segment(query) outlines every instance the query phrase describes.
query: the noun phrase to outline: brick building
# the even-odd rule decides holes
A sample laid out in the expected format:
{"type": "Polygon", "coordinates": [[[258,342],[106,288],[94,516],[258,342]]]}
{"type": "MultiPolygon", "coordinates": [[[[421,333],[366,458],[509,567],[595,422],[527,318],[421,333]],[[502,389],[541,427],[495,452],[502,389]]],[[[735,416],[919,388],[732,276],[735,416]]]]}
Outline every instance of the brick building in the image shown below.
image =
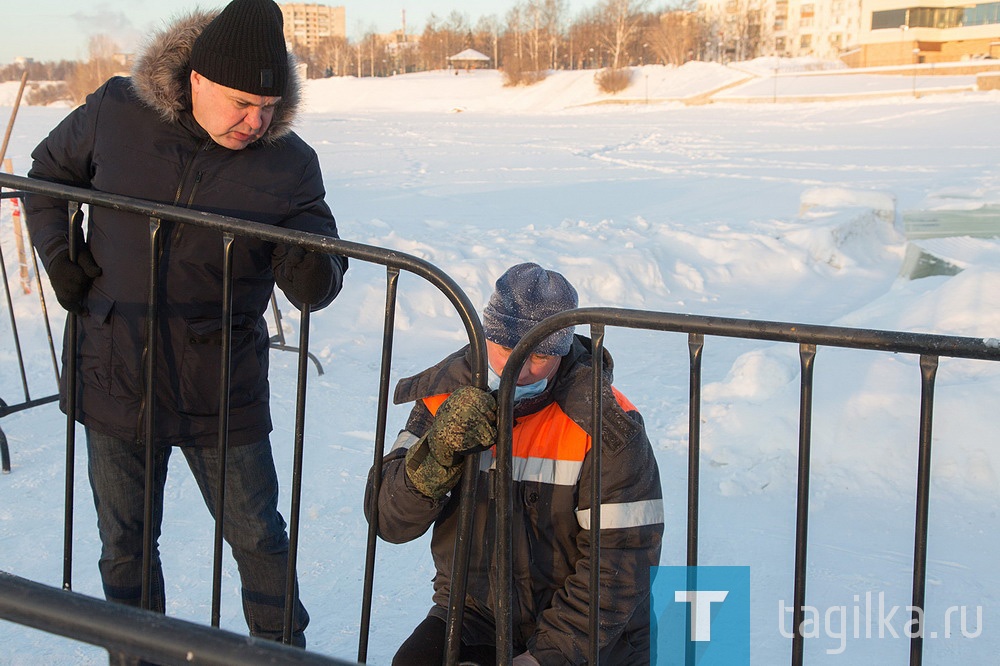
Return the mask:
{"type": "Polygon", "coordinates": [[[279,5],[284,17],[284,33],[286,41],[310,49],[314,48],[321,39],[332,37],[341,37],[346,38],[346,14],[344,6],[331,6],[319,4],[299,3],[286,3],[279,5]]]}

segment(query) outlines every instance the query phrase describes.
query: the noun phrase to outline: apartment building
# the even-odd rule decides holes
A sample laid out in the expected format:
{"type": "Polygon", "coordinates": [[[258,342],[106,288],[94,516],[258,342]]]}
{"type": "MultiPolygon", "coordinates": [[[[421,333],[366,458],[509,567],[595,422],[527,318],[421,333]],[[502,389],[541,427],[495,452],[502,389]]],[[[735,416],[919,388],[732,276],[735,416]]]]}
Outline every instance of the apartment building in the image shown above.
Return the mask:
{"type": "Polygon", "coordinates": [[[863,0],[864,12],[869,21],[860,37],[857,50],[849,56],[848,63],[853,66],[870,66],[1000,59],[1000,2],[973,3],[950,0],[920,0],[919,4],[902,0],[863,0]]]}
{"type": "Polygon", "coordinates": [[[701,7],[716,25],[720,53],[739,60],[751,54],[791,57],[812,56],[826,60],[840,59],[852,66],[874,66],[1000,58],[1000,2],[964,3],[953,0],[919,0],[919,5],[907,0],[701,0],[701,7]]]}
{"type": "Polygon", "coordinates": [[[346,14],[344,6],[331,6],[319,4],[298,3],[279,4],[284,20],[284,33],[286,41],[310,49],[314,48],[319,41],[331,37],[346,37],[346,14]]]}
{"type": "Polygon", "coordinates": [[[858,42],[859,37],[863,30],[863,12],[860,0],[774,0],[774,20],[771,27],[770,44],[774,54],[793,57],[812,56],[826,60],[835,60],[846,50],[858,42]]]}
{"type": "Polygon", "coordinates": [[[773,55],[785,57],[814,56],[821,59],[837,59],[844,51],[857,43],[862,29],[862,0],[701,0],[700,6],[715,27],[719,53],[725,59],[741,59],[755,55],[773,55]]]}

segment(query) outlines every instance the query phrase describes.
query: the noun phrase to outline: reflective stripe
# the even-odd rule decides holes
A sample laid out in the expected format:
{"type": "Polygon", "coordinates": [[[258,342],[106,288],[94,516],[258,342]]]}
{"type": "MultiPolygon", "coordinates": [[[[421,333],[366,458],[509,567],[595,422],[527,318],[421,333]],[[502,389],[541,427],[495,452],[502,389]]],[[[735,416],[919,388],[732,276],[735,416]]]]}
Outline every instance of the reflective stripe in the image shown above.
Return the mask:
{"type": "Polygon", "coordinates": [[[557,485],[570,486],[577,484],[583,469],[583,461],[571,461],[532,457],[526,458],[515,456],[512,461],[512,477],[514,481],[522,481],[539,482],[557,485]]]}
{"type": "Polygon", "coordinates": [[[404,430],[399,433],[391,450],[393,450],[400,448],[408,449],[417,443],[420,438],[408,431],[404,430]]]}
{"type": "MultiPolygon", "coordinates": [[[[624,503],[601,504],[601,529],[609,529],[635,527],[660,524],[664,523],[664,515],[662,499],[648,500],[624,503]]],[[[591,517],[590,509],[576,511],[578,522],[583,529],[590,529],[591,517]]]]}

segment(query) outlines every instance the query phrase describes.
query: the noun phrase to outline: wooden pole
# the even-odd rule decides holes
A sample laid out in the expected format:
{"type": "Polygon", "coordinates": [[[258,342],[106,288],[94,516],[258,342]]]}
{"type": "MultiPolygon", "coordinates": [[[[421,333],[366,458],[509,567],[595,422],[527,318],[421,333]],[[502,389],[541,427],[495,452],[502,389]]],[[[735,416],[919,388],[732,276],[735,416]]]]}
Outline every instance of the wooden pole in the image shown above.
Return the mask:
{"type": "MultiPolygon", "coordinates": [[[[31,285],[26,250],[21,222],[20,209],[17,199],[12,199],[12,218],[19,264],[19,272],[22,288],[25,294],[31,293],[31,285]]],[[[14,124],[28,76],[27,70],[22,75],[20,85],[7,127],[0,153],[0,160],[2,160],[4,170],[8,173],[13,173],[12,161],[5,157],[14,124]]]]}
{"type": "Polygon", "coordinates": [[[6,153],[13,127],[20,104],[28,75],[26,70],[22,75],[20,85],[7,127],[2,146],[0,149],[0,161],[6,157],[6,153]]]}
{"type": "MultiPolygon", "coordinates": [[[[21,220],[19,200],[16,198],[11,199],[12,207],[12,220],[19,266],[19,275],[22,288],[24,294],[31,294],[31,284],[26,246],[21,220]]],[[[8,173],[12,173],[12,162],[9,158],[3,160],[2,166],[4,171],[8,173]]]]}

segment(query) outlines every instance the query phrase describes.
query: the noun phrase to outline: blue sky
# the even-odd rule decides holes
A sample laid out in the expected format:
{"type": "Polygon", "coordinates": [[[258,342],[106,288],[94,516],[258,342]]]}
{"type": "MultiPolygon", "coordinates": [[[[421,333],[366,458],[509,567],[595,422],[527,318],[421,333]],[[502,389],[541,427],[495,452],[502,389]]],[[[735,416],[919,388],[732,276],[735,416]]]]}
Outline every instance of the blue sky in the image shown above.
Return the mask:
{"type": "MultiPolygon", "coordinates": [[[[2,9],[5,29],[0,40],[0,63],[7,63],[19,56],[30,57],[36,60],[83,59],[87,57],[89,36],[106,33],[124,50],[129,50],[139,43],[146,32],[159,27],[172,17],[199,7],[207,9],[222,8],[226,0],[98,0],[87,2],[76,0],[16,0],[6,0],[2,9]]],[[[466,14],[474,24],[479,17],[494,14],[502,18],[510,8],[516,4],[516,0],[344,0],[322,4],[345,5],[348,35],[353,38],[374,29],[378,32],[386,32],[400,28],[402,12],[405,8],[408,30],[421,31],[431,13],[444,18],[456,9],[466,14]]],[[[581,9],[597,5],[598,0],[567,0],[570,14],[575,16],[581,9]]]]}

